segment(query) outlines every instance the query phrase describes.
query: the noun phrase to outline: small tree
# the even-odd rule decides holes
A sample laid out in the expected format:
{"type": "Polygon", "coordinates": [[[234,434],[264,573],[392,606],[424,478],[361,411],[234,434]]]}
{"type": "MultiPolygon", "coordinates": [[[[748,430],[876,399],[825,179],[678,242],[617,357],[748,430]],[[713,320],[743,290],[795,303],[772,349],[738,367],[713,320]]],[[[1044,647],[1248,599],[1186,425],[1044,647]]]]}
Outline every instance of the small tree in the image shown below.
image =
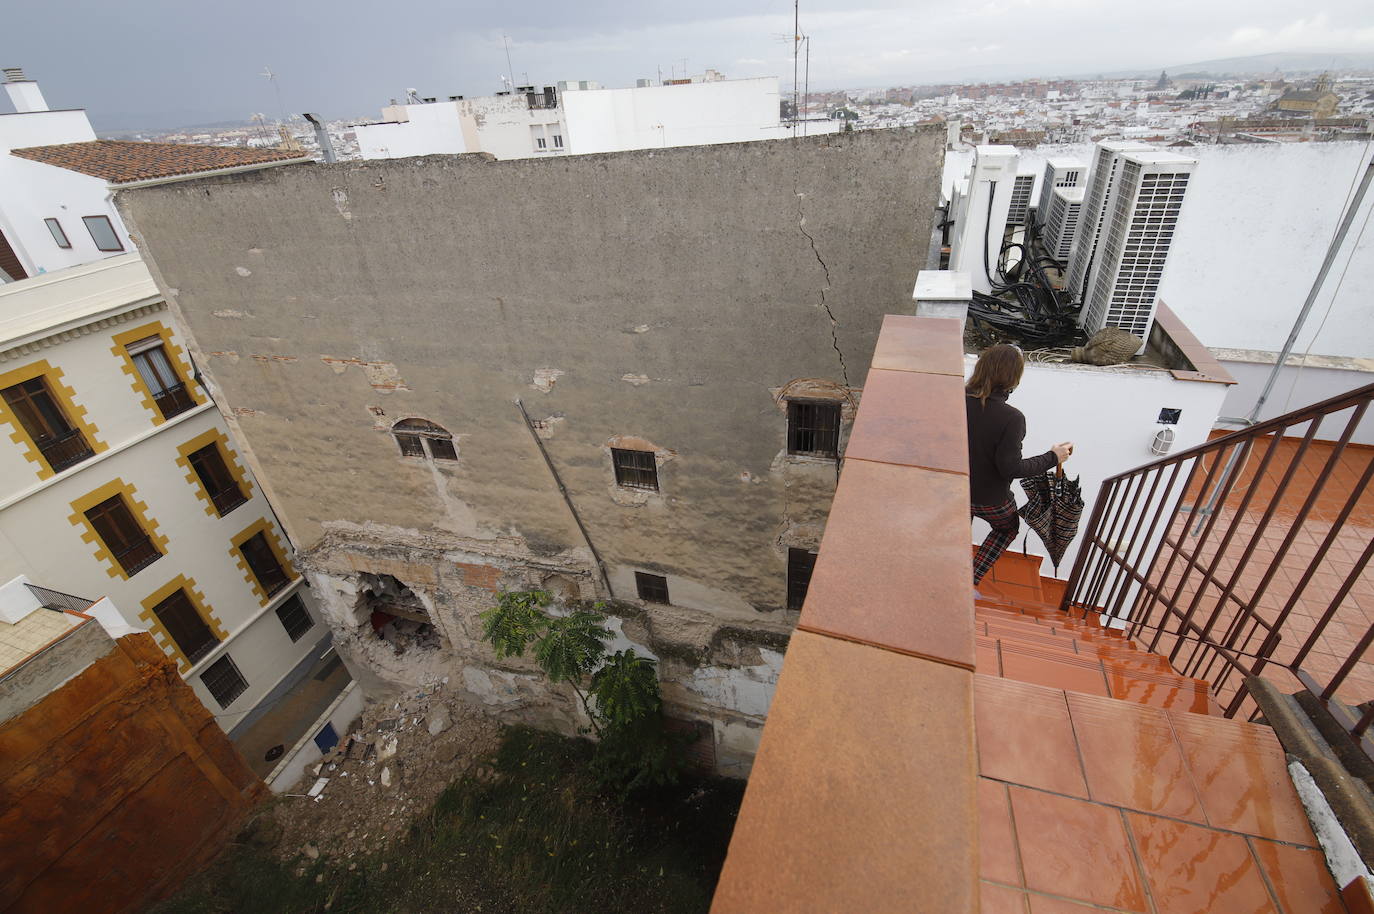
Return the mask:
{"type": "Polygon", "coordinates": [[[660,692],[655,663],[628,648],[607,657],[606,643],[612,638],[599,602],[593,611],[576,609],[566,615],[554,616],[544,610],[553,600],[547,591],[501,593],[496,606],[481,614],[484,638],[492,645],[498,657],[522,656],[532,642],[535,661],[552,681],[568,683],[580,701],[598,742],[592,768],[604,782],[629,790],[646,783],[674,782],[682,766],[678,743],[662,729],[660,692]]]}

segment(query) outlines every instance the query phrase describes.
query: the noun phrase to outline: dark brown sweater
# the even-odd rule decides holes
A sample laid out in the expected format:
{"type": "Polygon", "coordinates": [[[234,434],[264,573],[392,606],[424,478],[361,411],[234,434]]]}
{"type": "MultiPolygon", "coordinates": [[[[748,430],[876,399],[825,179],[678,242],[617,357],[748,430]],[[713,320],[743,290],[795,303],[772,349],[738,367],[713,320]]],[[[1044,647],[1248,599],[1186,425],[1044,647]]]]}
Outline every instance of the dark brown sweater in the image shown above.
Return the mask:
{"type": "Polygon", "coordinates": [[[1013,479],[1037,475],[1055,467],[1057,459],[1053,451],[1022,459],[1022,444],[1026,430],[1025,418],[1021,412],[1006,402],[1006,393],[990,396],[985,404],[976,397],[966,396],[971,503],[977,505],[999,505],[1013,498],[1010,486],[1013,479]]]}

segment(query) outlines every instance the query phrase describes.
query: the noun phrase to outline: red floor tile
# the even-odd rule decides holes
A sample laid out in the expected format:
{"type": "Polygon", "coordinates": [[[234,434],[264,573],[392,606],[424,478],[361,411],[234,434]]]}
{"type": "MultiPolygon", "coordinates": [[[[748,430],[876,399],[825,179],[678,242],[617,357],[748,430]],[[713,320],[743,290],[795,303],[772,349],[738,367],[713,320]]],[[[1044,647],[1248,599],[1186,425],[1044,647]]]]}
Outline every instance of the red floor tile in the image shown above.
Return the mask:
{"type": "Polygon", "coordinates": [[[1110,909],[1104,909],[1094,905],[1084,904],[1063,899],[1028,893],[1031,914],[1088,914],[1088,912],[1102,912],[1110,909]]]}
{"type": "Polygon", "coordinates": [[[1027,888],[1136,912],[1148,911],[1145,893],[1118,809],[1018,787],[1012,787],[1010,792],[1018,842],[1021,852],[1027,888]]]}
{"type": "Polygon", "coordinates": [[[1021,890],[985,881],[980,883],[980,914],[1027,914],[1026,895],[1021,890]]]}
{"type": "Polygon", "coordinates": [[[1273,891],[1286,914],[1296,914],[1308,912],[1315,914],[1343,914],[1344,908],[1340,900],[1340,893],[1327,868],[1321,851],[1315,849],[1299,848],[1258,839],[1251,839],[1251,845],[1273,891]]]}
{"type": "Polygon", "coordinates": [[[1000,782],[980,777],[978,786],[979,798],[980,877],[1014,885],[1022,884],[1006,786],[1000,782]]]}
{"type": "Polygon", "coordinates": [[[1008,680],[975,675],[974,704],[980,771],[983,776],[1081,797],[1087,797],[1087,790],[1063,692],[1008,680]]]}
{"type": "Polygon", "coordinates": [[[1238,721],[1167,711],[1210,825],[1311,847],[1315,842],[1307,818],[1291,782],[1283,750],[1270,728],[1238,721]]]}
{"type": "Polygon", "coordinates": [[[1277,912],[1244,837],[1203,827],[1130,812],[1128,819],[1158,914],[1213,914],[1217,912],[1277,912]]]}
{"type": "Polygon", "coordinates": [[[1069,659],[1056,660],[1044,655],[1037,655],[1021,649],[1014,650],[1005,645],[1002,654],[1002,668],[1004,677],[1053,688],[1106,696],[1108,692],[1100,662],[1093,658],[1069,659]]]}
{"type": "Polygon", "coordinates": [[[1067,701],[1084,764],[1091,798],[1097,801],[1198,822],[1204,821],[1202,808],[1167,716],[1162,711],[1129,705],[1113,700],[1070,694],[1067,701]]]}

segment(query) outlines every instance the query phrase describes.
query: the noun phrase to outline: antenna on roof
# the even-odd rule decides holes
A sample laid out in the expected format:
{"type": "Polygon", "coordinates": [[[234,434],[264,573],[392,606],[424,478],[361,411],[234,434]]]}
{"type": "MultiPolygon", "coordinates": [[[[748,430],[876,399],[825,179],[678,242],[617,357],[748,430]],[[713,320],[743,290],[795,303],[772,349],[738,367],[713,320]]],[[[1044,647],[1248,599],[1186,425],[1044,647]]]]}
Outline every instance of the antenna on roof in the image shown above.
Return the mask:
{"type": "Polygon", "coordinates": [[[508,67],[508,71],[509,79],[508,88],[513,91],[515,85],[513,77],[513,67],[511,62],[509,37],[503,33],[503,40],[508,67]]]}
{"type": "Polygon", "coordinates": [[[287,123],[286,109],[283,103],[278,80],[276,75],[270,68],[270,66],[265,66],[263,72],[259,75],[267,79],[272,84],[281,115],[280,124],[287,123]]]}

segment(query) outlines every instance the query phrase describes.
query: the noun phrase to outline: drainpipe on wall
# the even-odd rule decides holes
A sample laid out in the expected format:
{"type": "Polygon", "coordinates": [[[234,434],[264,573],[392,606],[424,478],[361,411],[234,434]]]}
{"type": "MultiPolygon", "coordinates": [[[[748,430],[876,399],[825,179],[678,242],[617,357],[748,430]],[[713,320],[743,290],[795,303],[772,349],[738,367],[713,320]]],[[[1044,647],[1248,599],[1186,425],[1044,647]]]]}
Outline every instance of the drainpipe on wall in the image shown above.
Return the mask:
{"type": "Polygon", "coordinates": [[[302,115],[312,126],[318,144],[321,150],[324,162],[328,164],[336,163],[337,159],[332,143],[327,130],[317,114],[307,112],[302,115]]]}

